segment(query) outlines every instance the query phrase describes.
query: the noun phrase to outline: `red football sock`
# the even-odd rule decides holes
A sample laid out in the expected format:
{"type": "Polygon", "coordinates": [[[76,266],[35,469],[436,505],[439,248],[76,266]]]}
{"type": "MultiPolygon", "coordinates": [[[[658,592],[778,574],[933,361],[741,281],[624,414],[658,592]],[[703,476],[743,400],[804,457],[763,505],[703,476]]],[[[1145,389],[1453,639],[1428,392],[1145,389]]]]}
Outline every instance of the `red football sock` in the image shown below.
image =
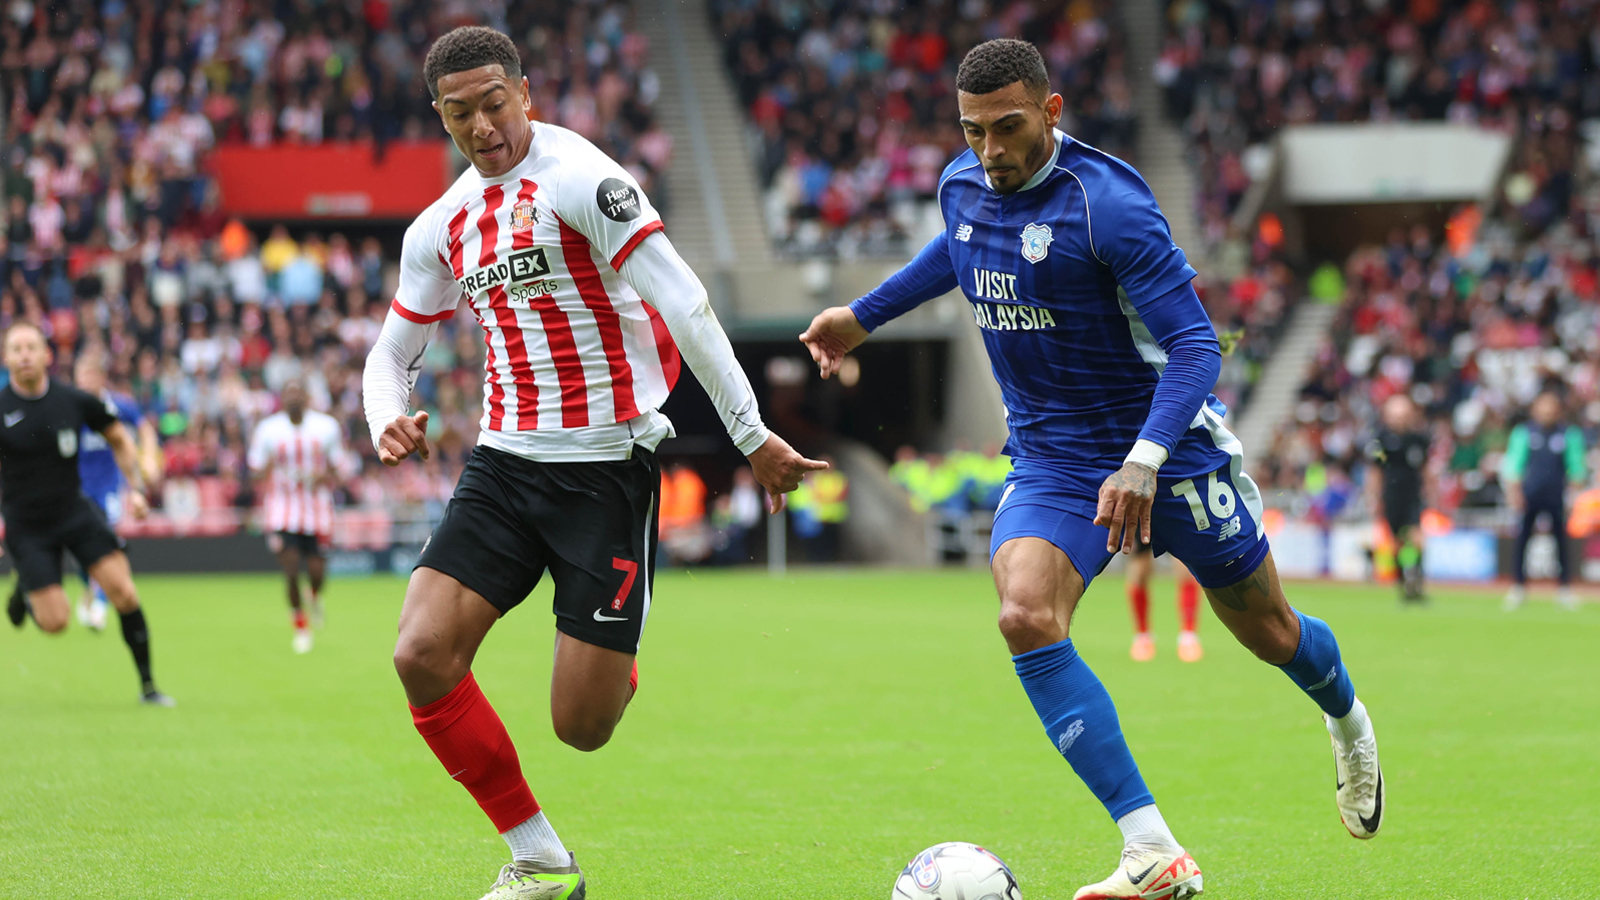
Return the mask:
{"type": "Polygon", "coordinates": [[[502,722],[479,688],[471,672],[446,697],[422,707],[410,706],[415,726],[451,777],[462,783],[495,825],[497,831],[503,833],[539,813],[540,808],[521,772],[517,753],[502,722]]]}
{"type": "Polygon", "coordinates": [[[1128,585],[1128,596],[1134,617],[1137,633],[1149,633],[1149,595],[1146,585],[1128,585]]]}
{"type": "Polygon", "coordinates": [[[1179,581],[1178,592],[1178,604],[1182,631],[1197,631],[1199,600],[1199,585],[1191,578],[1184,578],[1179,581]]]}
{"type": "Polygon", "coordinates": [[[303,609],[295,609],[293,612],[293,625],[296,630],[305,630],[308,626],[307,616],[303,609]]]}

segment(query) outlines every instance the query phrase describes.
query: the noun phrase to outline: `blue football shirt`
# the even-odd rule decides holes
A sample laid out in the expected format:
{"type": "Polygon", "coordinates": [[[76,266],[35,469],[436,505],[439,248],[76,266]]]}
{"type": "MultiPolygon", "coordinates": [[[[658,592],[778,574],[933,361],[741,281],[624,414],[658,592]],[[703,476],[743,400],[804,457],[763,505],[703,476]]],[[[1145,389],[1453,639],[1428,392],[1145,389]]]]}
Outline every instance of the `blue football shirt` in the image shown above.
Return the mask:
{"type": "MultiPolygon", "coordinates": [[[[115,456],[103,434],[84,427],[80,435],[79,446],[79,471],[84,493],[105,510],[107,498],[117,494],[123,485],[123,476],[116,463],[115,456]]],[[[142,411],[131,397],[105,390],[101,395],[116,408],[118,419],[137,437],[136,431],[143,417],[142,411]]]]}
{"type": "MultiPolygon", "coordinates": [[[[1011,456],[1065,459],[1099,468],[1116,468],[1139,438],[1151,439],[1177,456],[1186,431],[1219,422],[1226,409],[1209,392],[1221,363],[1215,332],[1189,282],[1197,275],[1171,237],[1169,227],[1146,183],[1130,165],[1057,131],[1054,157],[1020,191],[1004,195],[993,190],[976,155],[970,149],[950,164],[941,176],[938,198],[946,229],[901,271],[850,307],[868,331],[927,300],[957,288],[967,297],[975,325],[980,328],[1006,408],[1011,435],[1005,451],[1011,456]]],[[[1206,457],[1216,456],[1216,443],[1207,442],[1206,457]]]]}

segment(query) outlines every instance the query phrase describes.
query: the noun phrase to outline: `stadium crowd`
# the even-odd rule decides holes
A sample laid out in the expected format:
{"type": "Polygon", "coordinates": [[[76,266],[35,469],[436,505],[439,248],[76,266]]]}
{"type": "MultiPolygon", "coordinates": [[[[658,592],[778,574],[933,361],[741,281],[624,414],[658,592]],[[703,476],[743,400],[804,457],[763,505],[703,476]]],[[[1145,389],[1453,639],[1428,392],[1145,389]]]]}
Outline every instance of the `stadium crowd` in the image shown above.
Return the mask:
{"type": "Polygon", "coordinates": [[[1341,270],[1330,265],[1318,277],[1340,281],[1344,298],[1338,323],[1302,393],[1295,420],[1280,430],[1262,471],[1264,485],[1287,492],[1314,518],[1333,519],[1359,498],[1364,452],[1383,400],[1396,393],[1406,393],[1427,413],[1433,441],[1429,467],[1439,486],[1430,503],[1448,513],[1464,508],[1499,508],[1505,500],[1498,474],[1509,431],[1538,391],[1554,385],[1566,399],[1568,412],[1592,440],[1600,425],[1600,261],[1593,248],[1600,221],[1600,195],[1590,191],[1583,206],[1531,239],[1520,239],[1512,225],[1499,219],[1477,224],[1475,207],[1464,207],[1451,222],[1449,237],[1431,234],[1423,227],[1393,233],[1385,245],[1358,249],[1341,270]]]}
{"type": "MultiPolygon", "coordinates": [[[[360,367],[387,310],[394,260],[375,237],[272,229],[264,238],[226,215],[205,161],[217,144],[441,138],[419,71],[432,38],[456,25],[478,20],[514,34],[524,52],[536,116],[584,133],[633,171],[658,200],[672,142],[650,113],[659,85],[646,63],[647,41],[630,27],[631,7],[611,0],[461,6],[408,0],[366,0],[360,3],[109,2],[9,3],[0,19],[0,141],[4,196],[0,206],[0,327],[22,319],[42,325],[56,350],[56,376],[70,377],[74,360],[87,353],[104,358],[114,387],[134,396],[158,425],[170,477],[200,478],[206,505],[248,505],[253,500],[244,458],[250,432],[291,378],[305,381],[317,406],[339,417],[370,474],[375,465],[361,412],[360,367]]],[[[386,492],[417,501],[447,498],[461,459],[476,439],[483,350],[475,323],[465,315],[447,325],[427,353],[417,391],[435,410],[436,460],[379,482],[363,474],[345,486],[346,500],[375,500],[386,492]]]]}
{"type": "Polygon", "coordinates": [[[1590,3],[1548,3],[1442,0],[1358,2],[1243,3],[1232,0],[1168,0],[1168,31],[1154,74],[1165,89],[1169,114],[1184,121],[1201,184],[1196,204],[1208,245],[1215,246],[1227,237],[1230,216],[1267,160],[1261,148],[1281,126],[1308,123],[1407,120],[1447,120],[1535,135],[1573,130],[1578,119],[1600,113],[1600,47],[1592,37],[1600,23],[1600,10],[1590,3]]]}
{"type": "Polygon", "coordinates": [[[780,247],[794,255],[875,255],[904,252],[946,163],[965,146],[954,121],[954,74],[967,49],[996,37],[1021,37],[1037,42],[1067,103],[1064,128],[1079,138],[1123,157],[1132,152],[1135,121],[1123,39],[1113,4],[1099,0],[1052,0],[1035,3],[1002,3],[989,0],[900,5],[864,0],[811,5],[759,0],[713,0],[714,23],[723,38],[724,60],[759,138],[759,156],[769,230],[780,247]]]}

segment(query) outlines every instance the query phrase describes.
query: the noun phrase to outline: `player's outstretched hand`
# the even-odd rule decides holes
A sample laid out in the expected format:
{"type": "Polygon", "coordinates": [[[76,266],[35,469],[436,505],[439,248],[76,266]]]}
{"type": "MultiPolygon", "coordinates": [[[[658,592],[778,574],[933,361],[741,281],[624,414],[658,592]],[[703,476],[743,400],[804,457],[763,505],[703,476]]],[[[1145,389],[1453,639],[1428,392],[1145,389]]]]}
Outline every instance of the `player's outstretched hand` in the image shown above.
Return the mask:
{"type": "Polygon", "coordinates": [[[389,466],[395,466],[413,453],[418,453],[424,461],[429,458],[429,449],[426,437],[426,430],[429,414],[425,411],[420,411],[414,416],[399,416],[386,426],[379,438],[378,449],[380,461],[389,466]]]}
{"type": "Polygon", "coordinates": [[[1136,537],[1148,545],[1151,537],[1151,513],[1156,486],[1156,471],[1146,466],[1129,462],[1105,480],[1100,489],[1094,525],[1109,527],[1107,552],[1131,554],[1134,550],[1136,537]]]}
{"type": "Polygon", "coordinates": [[[130,490],[126,497],[127,511],[137,520],[144,520],[149,514],[149,503],[143,492],[138,490],[130,490]]]}
{"type": "Polygon", "coordinates": [[[870,333],[860,325],[855,315],[848,307],[833,307],[824,310],[814,318],[808,329],[799,336],[800,341],[805,344],[814,360],[818,365],[822,377],[826,379],[837,372],[845,355],[865,341],[870,333]]]}
{"type": "Polygon", "coordinates": [[[775,514],[783,510],[785,505],[784,495],[796,489],[808,472],[829,468],[828,463],[803,457],[784,440],[776,434],[770,434],[768,439],[758,448],[748,456],[756,479],[768,492],[768,512],[775,514]]]}

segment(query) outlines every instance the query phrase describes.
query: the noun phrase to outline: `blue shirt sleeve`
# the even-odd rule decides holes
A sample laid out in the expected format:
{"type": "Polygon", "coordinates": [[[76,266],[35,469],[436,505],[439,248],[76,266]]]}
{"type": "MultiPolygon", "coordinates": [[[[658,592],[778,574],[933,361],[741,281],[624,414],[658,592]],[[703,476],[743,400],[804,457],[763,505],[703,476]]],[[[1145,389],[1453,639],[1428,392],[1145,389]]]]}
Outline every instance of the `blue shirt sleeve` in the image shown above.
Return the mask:
{"type": "Polygon", "coordinates": [[[114,402],[118,410],[119,419],[131,427],[136,427],[143,421],[144,413],[132,398],[121,396],[115,396],[114,402]]]}
{"type": "Polygon", "coordinates": [[[1089,225],[1092,250],[1100,261],[1110,267],[1117,282],[1134,302],[1162,297],[1191,281],[1197,274],[1172,239],[1169,225],[1147,184],[1135,171],[1120,162],[1112,161],[1105,178],[1092,179],[1089,200],[1089,225]]]}
{"type": "Polygon", "coordinates": [[[849,305],[861,325],[869,332],[929,300],[954,290],[959,286],[946,243],[946,232],[942,231],[908,263],[872,291],[849,305]]]}
{"type": "Polygon", "coordinates": [[[1154,299],[1130,299],[1153,339],[1167,355],[1167,361],[1157,384],[1148,417],[1139,434],[1139,439],[1150,440],[1171,451],[1192,422],[1214,387],[1221,368],[1221,351],[1215,331],[1193,286],[1186,281],[1178,287],[1154,299]]]}

